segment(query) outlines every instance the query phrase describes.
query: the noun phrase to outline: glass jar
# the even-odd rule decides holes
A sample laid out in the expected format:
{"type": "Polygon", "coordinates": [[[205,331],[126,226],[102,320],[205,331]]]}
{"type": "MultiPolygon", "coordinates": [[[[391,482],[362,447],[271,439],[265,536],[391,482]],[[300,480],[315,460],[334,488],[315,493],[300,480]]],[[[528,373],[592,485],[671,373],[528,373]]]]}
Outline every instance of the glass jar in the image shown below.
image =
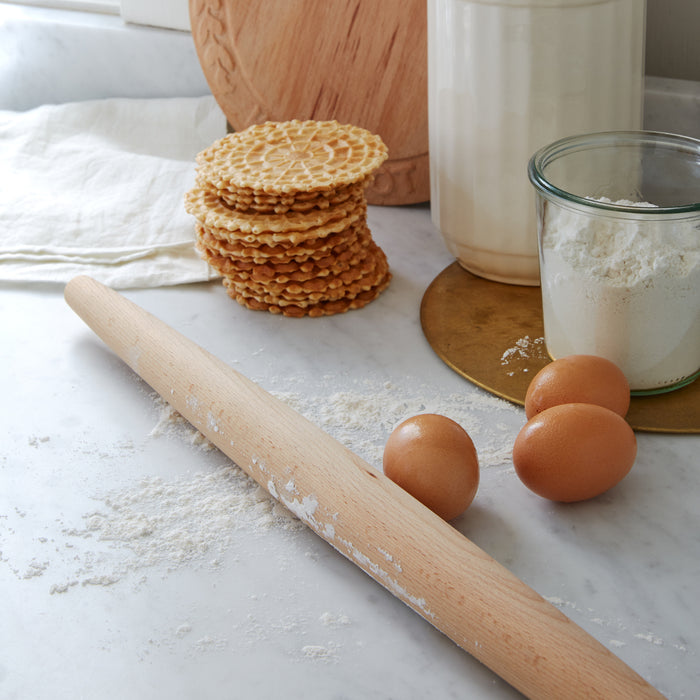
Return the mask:
{"type": "Polygon", "coordinates": [[[538,151],[529,162],[528,173],[536,192],[542,301],[546,349],[553,358],[574,354],[596,354],[615,362],[626,375],[634,394],[665,392],[685,385],[697,378],[700,368],[700,140],[677,135],[638,131],[590,134],[562,139],[538,151]]]}
{"type": "Polygon", "coordinates": [[[532,193],[524,173],[531,153],[556,139],[582,132],[641,128],[643,101],[645,13],[646,0],[428,0],[428,70],[431,215],[449,250],[464,268],[482,277],[509,283],[535,285],[539,283],[536,231],[532,215],[532,193]]]}

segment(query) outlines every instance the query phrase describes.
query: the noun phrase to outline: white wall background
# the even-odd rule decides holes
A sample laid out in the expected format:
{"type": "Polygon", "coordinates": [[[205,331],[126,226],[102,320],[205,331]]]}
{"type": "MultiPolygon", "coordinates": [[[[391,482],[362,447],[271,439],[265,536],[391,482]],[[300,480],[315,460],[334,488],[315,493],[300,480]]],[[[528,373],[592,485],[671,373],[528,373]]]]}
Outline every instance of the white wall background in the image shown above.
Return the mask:
{"type": "Polygon", "coordinates": [[[700,81],[700,0],[647,0],[647,30],[646,71],[647,75],[696,81],[700,81]]]}

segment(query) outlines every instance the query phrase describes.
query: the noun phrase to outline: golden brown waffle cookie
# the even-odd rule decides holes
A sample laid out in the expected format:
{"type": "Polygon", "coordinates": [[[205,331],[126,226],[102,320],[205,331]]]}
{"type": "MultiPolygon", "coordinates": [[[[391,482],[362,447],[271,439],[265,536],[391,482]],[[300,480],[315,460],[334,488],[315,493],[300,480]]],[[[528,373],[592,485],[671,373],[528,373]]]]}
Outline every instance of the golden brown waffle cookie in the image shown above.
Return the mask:
{"type": "Polygon", "coordinates": [[[382,251],[375,245],[370,253],[350,278],[344,279],[343,275],[318,278],[302,282],[259,284],[248,281],[240,281],[227,276],[224,281],[229,290],[234,290],[242,296],[281,306],[293,305],[302,307],[326,301],[353,297],[374,287],[388,273],[388,264],[382,251]]]}
{"type": "Polygon", "coordinates": [[[298,192],[287,195],[279,195],[257,194],[248,190],[222,190],[215,187],[198,175],[196,182],[196,186],[217,196],[227,206],[238,211],[265,214],[283,214],[289,211],[305,212],[315,209],[327,209],[337,204],[341,204],[351,198],[362,195],[373,178],[369,176],[360,182],[332,190],[317,192],[298,192]]]}
{"type": "Polygon", "coordinates": [[[253,265],[262,265],[268,263],[272,265],[285,264],[294,262],[300,264],[309,260],[320,261],[330,256],[337,257],[345,251],[355,249],[360,246],[366,246],[371,238],[371,234],[364,221],[360,220],[348,228],[336,233],[332,233],[321,238],[304,241],[297,245],[286,244],[251,246],[247,244],[242,246],[223,241],[206,230],[198,229],[197,238],[202,244],[224,256],[241,263],[241,269],[249,268],[253,265]]]}
{"type": "Polygon", "coordinates": [[[239,282],[259,283],[261,287],[267,286],[271,289],[278,285],[285,285],[290,282],[300,282],[314,279],[340,275],[349,271],[358,278],[362,273],[361,264],[370,253],[371,249],[366,242],[358,240],[356,244],[336,255],[329,255],[318,260],[310,259],[302,262],[247,264],[220,254],[208,247],[201,241],[197,241],[197,248],[208,263],[220,274],[239,282]]]}
{"type": "Polygon", "coordinates": [[[228,294],[246,307],[292,316],[324,316],[367,305],[388,285],[391,276],[385,254],[372,239],[366,223],[367,207],[364,191],[387,154],[381,139],[360,128],[331,122],[290,122],[260,124],[220,140],[197,156],[196,186],[185,195],[185,208],[196,220],[195,232],[196,246],[204,260],[221,275],[228,294]]]}
{"type": "Polygon", "coordinates": [[[288,299],[296,299],[311,298],[311,295],[342,288],[346,294],[350,285],[372,274],[386,262],[379,248],[373,242],[368,246],[358,250],[344,260],[337,260],[327,268],[311,268],[307,272],[279,273],[272,277],[261,279],[254,274],[242,273],[234,273],[227,276],[230,281],[239,284],[251,293],[261,295],[278,296],[288,299]]]}
{"type": "Polygon", "coordinates": [[[244,263],[249,267],[254,264],[292,262],[302,262],[310,258],[319,260],[330,255],[336,255],[356,243],[359,237],[365,242],[371,235],[363,217],[345,229],[323,236],[302,241],[296,244],[285,242],[273,245],[249,243],[245,241],[229,240],[224,238],[228,233],[197,224],[196,236],[204,245],[220,254],[244,263]]]}
{"type": "Polygon", "coordinates": [[[272,274],[262,273],[256,268],[251,271],[241,271],[237,270],[221,273],[232,282],[240,284],[256,294],[265,294],[286,296],[293,295],[297,298],[301,296],[343,286],[362,277],[375,264],[374,251],[370,248],[364,248],[353,253],[352,257],[344,259],[335,259],[326,267],[319,267],[312,262],[293,271],[276,271],[272,274]]]}
{"type": "Polygon", "coordinates": [[[287,212],[283,214],[263,214],[255,212],[240,212],[229,207],[212,192],[196,186],[185,195],[185,209],[201,223],[208,227],[228,232],[227,238],[252,242],[278,243],[284,241],[296,242],[319,237],[342,230],[366,214],[366,202],[362,193],[328,209],[315,209],[309,212],[287,212]],[[266,241],[259,240],[264,234],[266,241]]]}
{"type": "Polygon", "coordinates": [[[366,216],[366,205],[344,217],[328,221],[324,225],[300,231],[286,231],[282,232],[264,231],[255,234],[221,230],[216,231],[228,236],[228,241],[239,241],[247,244],[260,246],[264,245],[273,246],[280,244],[286,244],[291,248],[311,241],[325,238],[333,234],[343,233],[355,224],[364,221],[366,216]]]}
{"type": "Polygon", "coordinates": [[[309,193],[297,193],[293,195],[276,196],[272,195],[256,195],[252,193],[232,192],[228,190],[216,190],[207,183],[200,183],[200,186],[213,192],[229,207],[238,211],[268,214],[282,214],[290,211],[307,212],[316,209],[327,209],[332,206],[345,202],[353,197],[357,197],[363,194],[366,186],[365,180],[361,182],[333,190],[309,193]]]}
{"type": "Polygon", "coordinates": [[[324,301],[308,306],[302,306],[291,304],[282,306],[243,296],[227,286],[227,291],[230,297],[248,309],[266,311],[273,314],[280,314],[290,317],[320,317],[344,313],[350,310],[359,309],[365,306],[378,297],[380,293],[384,291],[391,281],[391,275],[389,271],[384,278],[375,286],[367,290],[361,292],[356,296],[351,298],[347,297],[330,301],[324,301]]]}
{"type": "MultiPolygon", "coordinates": [[[[309,262],[300,264],[292,263],[280,265],[281,271],[268,266],[256,265],[242,270],[237,261],[218,254],[198,242],[197,247],[204,260],[220,274],[234,281],[246,284],[259,284],[262,290],[268,282],[273,280],[278,283],[295,282],[321,278],[333,274],[333,270],[330,266],[326,268],[317,266],[313,262],[309,262]]],[[[351,263],[335,263],[337,270],[341,271],[348,268],[351,263]]]]}
{"type": "Polygon", "coordinates": [[[293,120],[285,122],[268,122],[253,125],[242,131],[227,135],[199,154],[197,158],[198,174],[217,189],[233,191],[247,189],[255,193],[280,195],[299,192],[313,192],[333,189],[359,182],[377,170],[387,157],[387,148],[379,136],[357,126],[340,124],[336,121],[293,120]]]}
{"type": "MultiPolygon", "coordinates": [[[[375,177],[373,173],[366,176],[359,181],[329,189],[317,190],[304,190],[283,194],[272,194],[253,190],[246,188],[236,188],[232,190],[226,190],[232,194],[239,195],[246,197],[253,197],[261,201],[305,201],[314,200],[319,197],[324,197],[327,199],[332,200],[346,192],[358,189],[365,191],[369,185],[371,185],[375,177]]],[[[207,183],[207,187],[212,188],[211,183],[207,183]]]]}

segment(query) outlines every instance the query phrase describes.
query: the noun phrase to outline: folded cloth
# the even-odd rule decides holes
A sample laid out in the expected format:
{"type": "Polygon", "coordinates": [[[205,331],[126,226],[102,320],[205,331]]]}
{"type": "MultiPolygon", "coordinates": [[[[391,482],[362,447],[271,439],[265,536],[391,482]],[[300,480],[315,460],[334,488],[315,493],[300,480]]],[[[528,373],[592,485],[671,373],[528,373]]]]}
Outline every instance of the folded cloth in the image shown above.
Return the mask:
{"type": "Polygon", "coordinates": [[[114,288],[149,287],[204,281],[217,276],[195,251],[194,221],[184,210],[184,193],[195,184],[195,154],[226,133],[226,119],[212,96],[197,98],[140,99],[112,99],[44,106],[25,112],[0,111],[0,281],[65,283],[77,274],[87,274],[114,288]]]}

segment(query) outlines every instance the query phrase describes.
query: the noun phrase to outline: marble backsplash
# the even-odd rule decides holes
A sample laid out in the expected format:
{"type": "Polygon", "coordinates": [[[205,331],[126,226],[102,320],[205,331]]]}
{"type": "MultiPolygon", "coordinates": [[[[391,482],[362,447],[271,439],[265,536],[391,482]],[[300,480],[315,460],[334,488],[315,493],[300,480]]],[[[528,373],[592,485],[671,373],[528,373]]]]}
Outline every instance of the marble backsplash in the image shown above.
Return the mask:
{"type": "MultiPolygon", "coordinates": [[[[132,25],[116,16],[18,6],[0,2],[0,110],[26,110],[42,104],[112,97],[136,97],[200,96],[210,92],[199,63],[191,35],[187,32],[132,25]]],[[[679,133],[700,138],[700,83],[647,76],[644,128],[679,133]]]]}

